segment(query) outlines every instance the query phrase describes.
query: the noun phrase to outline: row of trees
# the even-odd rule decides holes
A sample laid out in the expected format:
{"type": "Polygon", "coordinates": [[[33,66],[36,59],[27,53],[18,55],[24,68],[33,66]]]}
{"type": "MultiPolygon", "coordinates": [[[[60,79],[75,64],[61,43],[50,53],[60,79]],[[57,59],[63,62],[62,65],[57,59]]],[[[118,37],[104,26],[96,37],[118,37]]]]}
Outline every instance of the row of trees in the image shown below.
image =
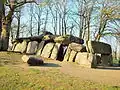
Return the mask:
{"type": "Polygon", "coordinates": [[[0,21],[2,24],[0,27],[3,29],[0,29],[0,35],[3,45],[6,45],[6,47],[4,46],[3,50],[6,50],[8,46],[8,42],[11,31],[11,37],[15,38],[19,38],[20,35],[21,37],[21,32],[24,28],[25,30],[26,31],[22,31],[27,33],[31,36],[40,34],[40,31],[51,31],[55,34],[62,35],[71,34],[79,36],[79,37],[84,39],[87,41],[91,39],[98,41],[99,41],[101,37],[103,37],[107,35],[111,35],[115,37],[120,41],[119,37],[120,29],[119,31],[120,23],[119,25],[120,19],[120,1],[118,0],[69,0],[43,0],[43,4],[38,5],[34,3],[32,3],[36,1],[28,0],[10,0],[12,1],[8,0],[5,2],[1,3],[0,8],[2,5],[2,11],[0,15],[0,21]],[[30,17],[26,19],[25,18],[25,17],[30,17]],[[16,25],[16,21],[18,22],[16,25]]]}
{"type": "Polygon", "coordinates": [[[9,38],[10,34],[11,24],[13,20],[13,16],[16,9],[20,7],[26,3],[31,3],[34,1],[31,1],[23,0],[24,1],[20,0],[22,1],[16,0],[1,0],[0,3],[1,10],[0,11],[0,18],[1,16],[0,21],[1,23],[0,28],[1,26],[0,30],[0,34],[1,48],[3,50],[7,50],[9,43],[9,38]]]}

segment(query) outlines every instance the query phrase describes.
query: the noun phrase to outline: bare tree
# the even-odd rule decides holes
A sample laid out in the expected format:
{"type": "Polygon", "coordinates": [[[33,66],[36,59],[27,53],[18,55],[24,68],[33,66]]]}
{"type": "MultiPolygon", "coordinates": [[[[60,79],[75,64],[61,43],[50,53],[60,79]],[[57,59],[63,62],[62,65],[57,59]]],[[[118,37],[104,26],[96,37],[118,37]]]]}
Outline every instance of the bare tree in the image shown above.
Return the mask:
{"type": "Polygon", "coordinates": [[[46,25],[47,27],[48,20],[49,10],[50,9],[46,8],[46,14],[44,26],[43,31],[46,31],[47,30],[46,25]]]}
{"type": "Polygon", "coordinates": [[[31,2],[29,5],[29,16],[30,20],[29,23],[30,21],[29,26],[29,32],[32,37],[33,35],[33,8],[34,6],[31,2]]]}
{"type": "Polygon", "coordinates": [[[40,34],[40,30],[41,28],[42,22],[41,18],[43,9],[42,8],[38,8],[38,13],[36,13],[38,17],[38,36],[40,34]]]}
{"type": "MultiPolygon", "coordinates": [[[[25,4],[26,3],[27,3],[35,2],[30,0],[29,2],[29,0],[25,1],[27,0],[21,1],[12,0],[12,1],[9,0],[3,3],[3,5],[2,12],[3,10],[2,17],[2,29],[1,36],[2,46],[2,50],[7,50],[9,42],[9,38],[10,34],[11,24],[13,19],[12,15],[13,16],[15,9],[25,4]],[[7,5],[9,8],[8,14],[7,15],[4,13],[5,11],[4,5],[7,5]]],[[[4,1],[6,0],[2,0],[4,1]]]]}
{"type": "Polygon", "coordinates": [[[53,21],[52,25],[54,30],[55,36],[57,33],[57,26],[58,16],[57,18],[58,14],[57,9],[54,8],[52,4],[50,7],[49,5],[49,9],[50,9],[53,20],[51,21],[53,21]],[[54,10],[54,11],[53,12],[53,10],[54,10]]]}
{"type": "Polygon", "coordinates": [[[21,8],[23,7],[19,7],[19,9],[18,7],[16,11],[15,9],[15,13],[14,18],[18,19],[17,20],[17,24],[18,22],[17,26],[16,37],[17,38],[19,38],[20,34],[20,29],[21,25],[20,27],[21,15],[21,8]]]}
{"type": "Polygon", "coordinates": [[[84,39],[86,35],[88,40],[90,37],[90,33],[91,23],[91,19],[92,15],[91,17],[92,14],[95,2],[96,1],[90,0],[75,0],[77,1],[73,2],[77,10],[77,11],[72,10],[71,13],[72,11],[73,15],[72,19],[74,23],[75,23],[79,30],[79,37],[84,39]],[[78,18],[73,18],[76,17],[78,18]]]}
{"type": "Polygon", "coordinates": [[[2,26],[2,13],[3,3],[4,2],[0,1],[0,34],[1,36],[2,26]]]}
{"type": "Polygon", "coordinates": [[[102,7],[100,15],[100,19],[99,17],[100,21],[98,31],[95,38],[96,41],[99,41],[101,37],[102,37],[108,34],[108,31],[106,34],[105,31],[107,31],[107,28],[109,21],[120,18],[119,14],[120,10],[119,3],[120,5],[120,1],[112,0],[113,1],[109,0],[104,0],[106,1],[102,2],[102,7]]]}

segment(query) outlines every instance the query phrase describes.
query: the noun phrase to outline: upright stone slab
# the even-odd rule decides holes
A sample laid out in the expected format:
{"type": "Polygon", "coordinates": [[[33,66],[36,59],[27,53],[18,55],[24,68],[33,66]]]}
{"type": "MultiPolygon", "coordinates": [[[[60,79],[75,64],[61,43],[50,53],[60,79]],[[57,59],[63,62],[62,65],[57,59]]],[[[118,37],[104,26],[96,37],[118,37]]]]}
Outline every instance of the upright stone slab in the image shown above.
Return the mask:
{"type": "Polygon", "coordinates": [[[52,52],[54,45],[54,43],[49,43],[47,44],[46,44],[42,52],[41,56],[44,57],[49,58],[52,52]]]}
{"type": "Polygon", "coordinates": [[[110,55],[103,55],[102,53],[101,57],[101,61],[103,66],[110,66],[112,63],[112,56],[110,55]]]}
{"type": "Polygon", "coordinates": [[[85,53],[78,52],[76,56],[75,62],[79,64],[80,64],[80,66],[92,68],[90,67],[96,67],[97,63],[96,58],[94,54],[83,52],[85,53]]]}
{"type": "Polygon", "coordinates": [[[57,60],[62,61],[64,60],[64,57],[67,50],[68,46],[61,44],[60,47],[57,57],[57,60]]]}
{"type": "Polygon", "coordinates": [[[21,44],[21,53],[25,53],[27,48],[27,41],[23,40],[23,42],[21,44]]]}
{"type": "Polygon", "coordinates": [[[14,51],[15,52],[21,52],[21,47],[22,49],[21,44],[22,43],[18,43],[15,48],[14,51]]]}
{"type": "Polygon", "coordinates": [[[70,45],[69,43],[69,47],[73,50],[77,52],[87,52],[86,49],[86,47],[84,45],[75,43],[71,43],[70,45]]]}
{"type": "Polygon", "coordinates": [[[112,53],[111,46],[108,44],[101,42],[92,41],[88,41],[89,50],[93,53],[106,54],[111,54],[112,53]]]}
{"type": "Polygon", "coordinates": [[[17,42],[14,42],[12,46],[12,50],[10,51],[14,51],[15,48],[17,44],[17,42]]]}
{"type": "Polygon", "coordinates": [[[43,49],[45,45],[45,41],[41,41],[39,44],[37,54],[38,56],[41,55],[43,49]]]}
{"type": "Polygon", "coordinates": [[[28,43],[27,49],[26,53],[29,54],[35,54],[37,49],[38,42],[36,41],[32,41],[28,43]]]}
{"type": "Polygon", "coordinates": [[[77,53],[76,51],[72,50],[70,54],[69,60],[67,61],[72,62],[76,61],[74,60],[77,53]]]}
{"type": "Polygon", "coordinates": [[[50,58],[55,59],[57,59],[57,57],[61,44],[60,43],[56,43],[54,46],[52,53],[50,57],[50,58]]]}
{"type": "Polygon", "coordinates": [[[64,57],[63,61],[68,61],[70,56],[71,51],[72,51],[68,45],[68,47],[64,57]]]}

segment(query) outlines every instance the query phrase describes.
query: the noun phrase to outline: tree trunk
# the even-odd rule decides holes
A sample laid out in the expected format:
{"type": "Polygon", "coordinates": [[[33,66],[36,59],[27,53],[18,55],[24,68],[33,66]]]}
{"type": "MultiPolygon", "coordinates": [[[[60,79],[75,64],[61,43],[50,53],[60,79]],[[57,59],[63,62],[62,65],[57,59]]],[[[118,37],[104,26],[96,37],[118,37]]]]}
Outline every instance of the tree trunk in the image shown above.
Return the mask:
{"type": "Polygon", "coordinates": [[[0,11],[0,34],[1,36],[2,26],[2,15],[0,11]]]}
{"type": "Polygon", "coordinates": [[[99,29],[97,36],[95,37],[95,41],[100,41],[101,38],[103,33],[105,30],[107,22],[107,19],[101,23],[99,29]]]}
{"type": "Polygon", "coordinates": [[[1,37],[2,25],[2,19],[3,9],[3,5],[2,0],[0,0],[0,35],[1,37]]]}
{"type": "Polygon", "coordinates": [[[43,10],[42,8],[39,8],[37,16],[38,18],[38,36],[40,34],[41,26],[42,23],[41,18],[43,10]]]}
{"type": "Polygon", "coordinates": [[[59,35],[61,35],[61,14],[59,14],[59,35]]]}
{"type": "MultiPolygon", "coordinates": [[[[0,35],[1,37],[2,25],[2,4],[0,0],[0,35]]],[[[1,39],[0,41],[0,51],[1,49],[1,39]]]]}
{"type": "Polygon", "coordinates": [[[64,35],[68,34],[67,33],[67,28],[65,18],[64,19],[64,35]]]}
{"type": "Polygon", "coordinates": [[[33,24],[32,26],[33,18],[31,14],[30,19],[30,35],[33,36],[32,32],[33,33],[32,31],[33,27],[32,28],[33,24]]]}
{"type": "Polygon", "coordinates": [[[40,22],[38,20],[38,36],[40,33],[40,22]]]}
{"type": "Polygon", "coordinates": [[[46,27],[48,22],[48,16],[49,12],[47,8],[46,15],[46,17],[44,27],[44,31],[46,31],[46,27]]]}
{"type": "Polygon", "coordinates": [[[20,30],[20,15],[18,18],[18,22],[17,33],[16,38],[19,38],[20,30]]]}
{"type": "Polygon", "coordinates": [[[64,34],[64,21],[62,16],[62,37],[64,34]]]}
{"type": "Polygon", "coordinates": [[[81,15],[79,17],[80,21],[79,24],[80,22],[79,29],[80,29],[79,34],[79,38],[82,38],[83,31],[84,19],[84,9],[83,11],[84,7],[84,4],[83,6],[84,1],[81,1],[81,5],[79,7],[79,12],[77,12],[81,15]]]}
{"type": "Polygon", "coordinates": [[[30,30],[29,33],[30,31],[30,36],[33,36],[33,4],[31,2],[30,7],[30,30]]]}
{"type": "Polygon", "coordinates": [[[55,36],[57,33],[57,10],[54,12],[56,13],[55,18],[55,36]]]}
{"type": "Polygon", "coordinates": [[[13,12],[14,14],[14,9],[13,9],[9,11],[8,15],[3,18],[2,25],[1,39],[1,45],[2,43],[1,48],[1,50],[6,51],[8,49],[9,43],[9,38],[11,26],[12,18],[13,12]]]}
{"type": "Polygon", "coordinates": [[[5,24],[2,26],[1,39],[1,44],[2,44],[1,48],[4,52],[5,51],[8,49],[9,41],[9,26],[11,25],[5,24]]]}

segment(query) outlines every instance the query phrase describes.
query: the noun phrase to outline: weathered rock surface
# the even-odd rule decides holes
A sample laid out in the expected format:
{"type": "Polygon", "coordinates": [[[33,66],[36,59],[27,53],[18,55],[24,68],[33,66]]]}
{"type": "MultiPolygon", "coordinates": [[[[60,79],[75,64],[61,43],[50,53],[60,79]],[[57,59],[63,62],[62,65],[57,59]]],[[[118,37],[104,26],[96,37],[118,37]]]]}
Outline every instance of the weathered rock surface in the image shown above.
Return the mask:
{"type": "Polygon", "coordinates": [[[29,54],[35,54],[37,50],[38,42],[36,41],[32,41],[28,43],[27,49],[26,53],[29,54]]]}
{"type": "Polygon", "coordinates": [[[25,53],[27,48],[27,41],[24,40],[21,44],[21,53],[25,53]]]}
{"type": "Polygon", "coordinates": [[[30,57],[27,62],[30,66],[37,66],[45,64],[43,63],[45,62],[41,59],[36,58],[34,57],[30,57]]]}
{"type": "Polygon", "coordinates": [[[71,51],[72,51],[68,45],[68,47],[64,57],[63,61],[68,61],[70,56],[71,51]]]}
{"type": "Polygon", "coordinates": [[[67,61],[72,62],[76,61],[75,60],[75,57],[77,53],[76,51],[72,50],[70,54],[69,60],[67,61]]]}
{"type": "Polygon", "coordinates": [[[68,35],[64,36],[61,36],[55,37],[54,41],[58,43],[61,43],[67,45],[73,42],[83,44],[84,42],[84,40],[77,37],[71,36],[72,35],[68,35]]]}
{"type": "Polygon", "coordinates": [[[45,35],[43,38],[43,40],[52,40],[50,41],[54,40],[55,36],[56,35],[45,35]]]}
{"type": "Polygon", "coordinates": [[[49,58],[52,52],[53,48],[55,44],[53,43],[50,43],[46,44],[42,52],[41,56],[44,57],[49,58]]]}
{"type": "Polygon", "coordinates": [[[71,43],[70,45],[69,43],[69,47],[73,50],[79,52],[87,52],[86,47],[84,45],[75,43],[71,43]]]}
{"type": "Polygon", "coordinates": [[[101,62],[103,63],[100,63],[104,66],[110,66],[112,63],[112,56],[110,55],[101,55],[101,62]]]}
{"type": "Polygon", "coordinates": [[[101,42],[92,41],[88,41],[88,45],[90,48],[89,47],[90,52],[94,53],[105,54],[111,54],[112,53],[111,46],[108,44],[101,42]]]}
{"type": "Polygon", "coordinates": [[[14,43],[13,43],[11,52],[12,50],[13,52],[17,44],[17,42],[16,42],[14,43]]]}
{"type": "Polygon", "coordinates": [[[41,41],[38,46],[37,53],[37,55],[41,55],[43,49],[45,45],[45,41],[41,41]]]}
{"type": "Polygon", "coordinates": [[[92,68],[90,67],[96,67],[97,64],[96,57],[94,54],[83,52],[85,53],[78,52],[76,56],[75,62],[79,64],[80,64],[80,66],[92,68]]]}
{"type": "Polygon", "coordinates": [[[31,66],[37,66],[45,64],[44,63],[44,61],[42,59],[33,57],[34,56],[23,55],[22,59],[23,61],[23,62],[27,63],[31,66]]]}
{"type": "Polygon", "coordinates": [[[27,63],[27,62],[31,56],[25,55],[23,55],[22,58],[23,62],[27,63]]]}
{"type": "Polygon", "coordinates": [[[13,42],[17,42],[15,41],[20,42],[24,40],[30,41],[34,41],[41,42],[44,36],[47,35],[54,35],[50,32],[46,31],[42,31],[39,36],[26,37],[22,38],[18,38],[13,41],[13,42]]]}
{"type": "Polygon", "coordinates": [[[21,52],[22,46],[21,48],[21,43],[18,43],[15,48],[14,51],[15,52],[21,52]]]}
{"type": "Polygon", "coordinates": [[[50,58],[55,59],[57,59],[58,54],[61,44],[60,43],[56,43],[54,46],[53,51],[52,49],[52,53],[50,57],[50,58]]]}
{"type": "Polygon", "coordinates": [[[7,50],[8,51],[12,51],[12,46],[9,46],[7,50]]]}

